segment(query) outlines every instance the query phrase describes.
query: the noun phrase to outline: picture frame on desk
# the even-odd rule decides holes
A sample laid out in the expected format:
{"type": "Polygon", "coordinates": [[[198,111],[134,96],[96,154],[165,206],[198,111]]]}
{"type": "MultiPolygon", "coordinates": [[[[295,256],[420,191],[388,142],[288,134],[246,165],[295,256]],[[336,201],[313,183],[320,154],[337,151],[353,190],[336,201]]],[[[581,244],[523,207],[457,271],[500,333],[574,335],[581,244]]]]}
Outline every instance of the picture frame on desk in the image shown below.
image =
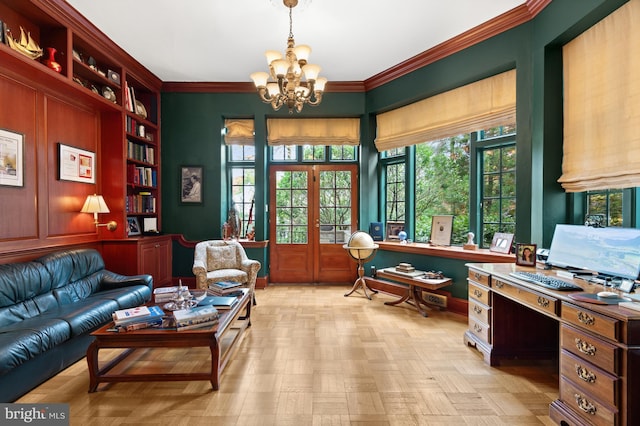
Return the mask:
{"type": "Polygon", "coordinates": [[[396,221],[388,221],[386,224],[386,239],[392,241],[399,241],[399,233],[404,230],[404,226],[405,226],[404,222],[396,221]]]}
{"type": "Polygon", "coordinates": [[[536,257],[537,245],[529,243],[516,243],[516,248],[515,252],[516,256],[516,265],[525,266],[536,266],[536,257]]]}
{"type": "Polygon", "coordinates": [[[0,128],[0,185],[20,187],[24,187],[24,135],[22,134],[0,128]]]}
{"type": "Polygon", "coordinates": [[[203,166],[181,166],[181,181],[180,185],[181,191],[181,195],[180,199],[181,203],[190,204],[201,204],[203,201],[202,195],[203,175],[203,166]]]}
{"type": "Polygon", "coordinates": [[[450,246],[451,244],[452,233],[453,223],[453,215],[433,215],[432,218],[432,222],[430,238],[430,243],[434,245],[441,246],[450,246]]]}
{"type": "Polygon", "coordinates": [[[137,217],[130,216],[128,217],[127,218],[127,235],[130,236],[137,236],[141,235],[141,231],[139,222],[137,217]]]}
{"type": "Polygon", "coordinates": [[[498,253],[509,254],[511,250],[512,243],[513,243],[514,234],[510,233],[504,233],[496,232],[493,237],[492,242],[490,247],[490,251],[498,253]]]}

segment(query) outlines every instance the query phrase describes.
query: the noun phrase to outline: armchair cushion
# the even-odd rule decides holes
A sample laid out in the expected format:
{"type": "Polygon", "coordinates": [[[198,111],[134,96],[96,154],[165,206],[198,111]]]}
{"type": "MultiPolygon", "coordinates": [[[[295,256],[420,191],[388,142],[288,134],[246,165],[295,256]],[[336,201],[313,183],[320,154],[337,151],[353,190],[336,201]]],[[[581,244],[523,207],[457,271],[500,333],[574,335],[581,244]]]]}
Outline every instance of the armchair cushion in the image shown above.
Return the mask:
{"type": "Polygon", "coordinates": [[[207,269],[211,271],[223,269],[235,269],[240,266],[240,262],[236,255],[237,251],[236,246],[207,246],[207,269]]]}

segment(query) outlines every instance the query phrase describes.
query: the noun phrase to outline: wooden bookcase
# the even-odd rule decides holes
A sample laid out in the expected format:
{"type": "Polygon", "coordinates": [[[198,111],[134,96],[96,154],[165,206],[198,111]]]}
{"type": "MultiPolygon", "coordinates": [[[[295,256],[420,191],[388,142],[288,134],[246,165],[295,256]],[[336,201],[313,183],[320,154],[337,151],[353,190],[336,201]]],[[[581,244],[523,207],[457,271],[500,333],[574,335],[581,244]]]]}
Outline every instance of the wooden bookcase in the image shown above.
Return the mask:
{"type": "MultiPolygon", "coordinates": [[[[45,197],[36,204],[39,226],[32,227],[45,233],[30,243],[21,243],[20,249],[49,245],[49,234],[56,234],[56,244],[73,244],[98,240],[128,239],[127,217],[137,217],[142,227],[144,218],[156,218],[157,229],[161,230],[160,176],[161,172],[160,101],[161,80],[116,45],[64,0],[0,0],[0,20],[11,32],[4,37],[20,38],[21,28],[45,51],[41,58],[32,59],[13,49],[7,43],[0,43],[0,87],[11,87],[10,91],[0,92],[0,97],[7,106],[25,101],[21,99],[9,99],[14,87],[26,87],[36,95],[36,102],[31,122],[25,117],[8,115],[0,122],[0,126],[26,134],[26,160],[36,159],[42,171],[27,176],[26,194],[45,197]],[[54,177],[58,161],[54,145],[58,142],[48,138],[47,129],[55,127],[58,139],[73,145],[78,133],[73,130],[78,125],[92,129],[83,133],[90,136],[76,143],[81,148],[96,152],[96,181],[94,185],[60,182],[46,191],[37,189],[47,187],[46,182],[54,177]],[[103,195],[111,213],[100,215],[100,223],[115,220],[119,227],[113,233],[102,227],[96,230],[88,216],[78,216],[75,205],[94,192],[103,195]],[[60,124],[48,122],[46,106],[50,99],[71,106],[72,113],[60,124]],[[50,46],[56,50],[55,59],[62,66],[59,73],[43,64],[50,46]],[[53,198],[71,200],[75,206],[61,215],[53,198]],[[135,95],[138,107],[128,101],[130,93],[135,95]],[[133,170],[145,180],[134,179],[133,170]],[[51,218],[57,222],[51,228],[51,218]],[[40,161],[42,153],[47,156],[40,161]]],[[[8,214],[16,221],[25,212],[17,207],[8,214]]],[[[34,204],[27,196],[24,202],[28,207],[34,204]]],[[[26,234],[31,239],[33,234],[29,229],[26,234]]],[[[12,243],[4,249],[15,249],[12,243]]],[[[19,241],[22,235],[16,235],[15,240],[19,241]]]]}

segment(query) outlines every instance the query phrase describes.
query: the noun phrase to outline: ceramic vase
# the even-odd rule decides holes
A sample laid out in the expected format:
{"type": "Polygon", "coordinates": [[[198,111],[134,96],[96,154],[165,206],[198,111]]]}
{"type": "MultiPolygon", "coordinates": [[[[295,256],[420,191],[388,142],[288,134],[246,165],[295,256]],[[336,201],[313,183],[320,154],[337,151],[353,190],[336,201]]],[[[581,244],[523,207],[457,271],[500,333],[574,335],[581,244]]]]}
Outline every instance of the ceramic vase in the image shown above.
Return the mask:
{"type": "Polygon", "coordinates": [[[48,47],[46,48],[48,55],[49,56],[45,59],[43,61],[44,64],[51,69],[59,73],[61,72],[62,68],[62,67],[55,59],[55,53],[58,51],[54,48],[52,47],[48,47]]]}

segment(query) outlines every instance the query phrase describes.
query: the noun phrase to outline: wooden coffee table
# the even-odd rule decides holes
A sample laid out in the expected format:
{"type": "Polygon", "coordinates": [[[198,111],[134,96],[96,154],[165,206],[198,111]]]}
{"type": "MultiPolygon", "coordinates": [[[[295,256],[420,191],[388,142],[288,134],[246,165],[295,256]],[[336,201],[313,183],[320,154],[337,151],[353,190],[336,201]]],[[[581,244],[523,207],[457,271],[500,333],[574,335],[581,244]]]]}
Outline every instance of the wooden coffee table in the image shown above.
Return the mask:
{"type": "Polygon", "coordinates": [[[112,332],[113,323],[108,324],[93,332],[94,340],[87,349],[87,360],[90,378],[89,392],[96,392],[99,383],[162,381],[190,381],[209,380],[214,390],[219,390],[220,376],[243,332],[251,325],[250,320],[251,303],[248,289],[243,289],[244,294],[239,296],[240,300],[230,311],[220,311],[219,323],[214,326],[182,331],[152,328],[125,332],[112,332]],[[131,373],[125,372],[108,374],[117,365],[127,363],[127,358],[133,351],[145,348],[183,348],[185,347],[209,347],[211,355],[211,369],[207,372],[181,373],[131,373]],[[125,348],[124,352],[101,367],[99,361],[99,351],[104,348],[125,348]]]}

